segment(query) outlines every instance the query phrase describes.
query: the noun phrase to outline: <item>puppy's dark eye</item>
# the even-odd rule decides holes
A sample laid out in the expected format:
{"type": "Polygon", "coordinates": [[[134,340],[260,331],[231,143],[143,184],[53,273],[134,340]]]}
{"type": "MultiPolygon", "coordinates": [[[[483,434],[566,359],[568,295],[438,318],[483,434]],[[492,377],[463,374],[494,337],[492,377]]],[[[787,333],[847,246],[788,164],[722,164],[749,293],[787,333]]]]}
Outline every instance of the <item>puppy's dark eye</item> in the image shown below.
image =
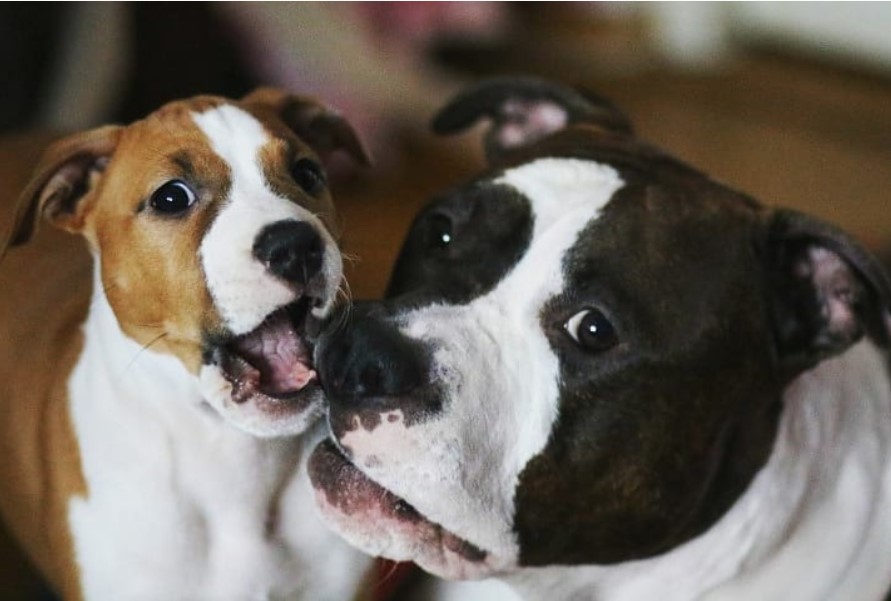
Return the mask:
{"type": "Polygon", "coordinates": [[[573,340],[584,350],[594,352],[599,352],[607,350],[615,346],[618,342],[618,336],[612,324],[601,311],[594,309],[586,309],[572,316],[564,325],[566,331],[573,340]]]}
{"type": "Polygon", "coordinates": [[[454,238],[453,229],[453,221],[448,217],[441,214],[437,214],[429,217],[426,239],[426,244],[428,248],[440,250],[447,248],[452,243],[454,238]]]}
{"type": "Polygon", "coordinates": [[[155,210],[160,213],[171,215],[179,214],[185,211],[194,204],[197,198],[195,193],[188,185],[181,181],[177,180],[173,180],[164,184],[151,195],[150,202],[150,206],[155,210]]]}
{"type": "Polygon", "coordinates": [[[321,167],[313,160],[307,158],[303,158],[296,161],[291,169],[291,175],[295,182],[305,191],[310,194],[315,194],[321,191],[325,187],[326,179],[321,167]]]}

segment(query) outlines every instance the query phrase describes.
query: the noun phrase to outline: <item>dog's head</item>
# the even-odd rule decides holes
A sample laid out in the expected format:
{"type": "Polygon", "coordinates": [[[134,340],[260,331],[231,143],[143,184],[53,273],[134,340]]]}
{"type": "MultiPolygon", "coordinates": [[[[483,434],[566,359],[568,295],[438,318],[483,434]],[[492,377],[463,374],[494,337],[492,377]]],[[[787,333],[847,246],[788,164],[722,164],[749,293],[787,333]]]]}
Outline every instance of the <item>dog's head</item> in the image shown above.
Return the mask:
{"type": "Polygon", "coordinates": [[[478,577],[526,566],[615,563],[662,554],[705,531],[738,499],[771,452],[784,388],[796,375],[868,334],[884,345],[888,283],[876,264],[843,233],[798,213],[769,210],[636,139],[623,116],[607,104],[538,81],[495,81],[477,87],[448,105],[435,123],[440,132],[458,130],[485,115],[495,122],[486,139],[491,171],[435,199],[415,220],[395,268],[388,301],[356,307],[347,325],[324,342],[319,366],[330,400],[331,439],[318,446],[310,465],[322,513],[345,538],[369,553],[416,562],[432,573],[449,578],[478,577]]]}
{"type": "Polygon", "coordinates": [[[142,346],[177,357],[199,380],[206,400],[233,423],[260,436],[299,432],[319,413],[322,396],[311,360],[313,323],[330,313],[341,281],[342,269],[334,211],[322,163],[329,153],[343,150],[362,162],[367,160],[359,140],[344,120],[315,101],[266,88],[235,101],[214,97],[200,97],[171,103],[130,126],[109,126],[64,138],[49,148],[23,193],[9,243],[14,246],[28,241],[41,215],[58,227],[85,236],[96,260],[102,288],[123,332],[142,346]]]}

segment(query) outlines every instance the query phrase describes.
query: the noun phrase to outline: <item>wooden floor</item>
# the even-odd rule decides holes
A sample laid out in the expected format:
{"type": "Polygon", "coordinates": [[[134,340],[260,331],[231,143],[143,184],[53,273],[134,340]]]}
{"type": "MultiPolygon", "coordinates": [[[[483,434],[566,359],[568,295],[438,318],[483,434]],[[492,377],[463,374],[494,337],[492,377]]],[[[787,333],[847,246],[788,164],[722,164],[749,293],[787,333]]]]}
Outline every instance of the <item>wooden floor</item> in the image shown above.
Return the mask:
{"type": "MultiPolygon", "coordinates": [[[[720,179],[761,199],[766,204],[793,207],[835,222],[879,252],[891,248],[891,82],[873,77],[859,75],[776,55],[757,54],[745,57],[719,74],[695,75],[648,69],[630,77],[568,68],[565,74],[539,61],[500,60],[503,70],[564,75],[567,81],[586,86],[614,99],[633,119],[641,136],[671,151],[720,179]]],[[[382,294],[390,266],[411,219],[426,198],[439,189],[457,183],[479,167],[479,153],[472,135],[444,142],[416,135],[393,138],[398,157],[375,172],[339,185],[337,192],[345,232],[344,249],[349,256],[347,272],[354,298],[368,298],[382,294]]],[[[0,600],[34,599],[22,583],[23,565],[0,551],[0,600]]],[[[497,67],[479,61],[475,74],[495,72],[497,67]]],[[[8,163],[0,172],[1,179],[13,169],[8,163]]]]}

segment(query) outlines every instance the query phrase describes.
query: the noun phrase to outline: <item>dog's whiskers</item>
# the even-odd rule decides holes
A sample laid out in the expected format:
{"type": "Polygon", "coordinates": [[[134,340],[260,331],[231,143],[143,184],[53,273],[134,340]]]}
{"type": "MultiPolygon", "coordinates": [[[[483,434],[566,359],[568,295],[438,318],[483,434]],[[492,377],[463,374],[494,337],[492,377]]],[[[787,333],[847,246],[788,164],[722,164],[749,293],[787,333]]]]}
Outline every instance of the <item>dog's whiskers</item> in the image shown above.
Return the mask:
{"type": "Polygon", "coordinates": [[[140,328],[153,329],[161,329],[165,327],[164,322],[157,322],[153,323],[134,323],[133,325],[140,328]]]}
{"type": "Polygon", "coordinates": [[[341,284],[337,290],[338,295],[342,296],[343,300],[352,306],[352,299],[353,295],[352,292],[351,287],[348,281],[343,280],[341,284]]]}
{"type": "Polygon", "coordinates": [[[378,578],[378,580],[375,585],[375,587],[379,587],[386,583],[394,577],[398,570],[399,564],[395,562],[388,562],[389,564],[388,570],[378,578]]]}
{"type": "Polygon", "coordinates": [[[168,332],[162,332],[140,348],[135,354],[124,370],[125,372],[131,368],[145,351],[149,349],[150,347],[164,338],[168,336],[168,332]]]}
{"type": "Polygon", "coordinates": [[[349,321],[351,317],[353,308],[352,293],[348,282],[344,282],[338,289],[337,294],[344,299],[345,305],[344,310],[339,313],[337,317],[337,322],[333,327],[334,331],[341,331],[349,321]]]}

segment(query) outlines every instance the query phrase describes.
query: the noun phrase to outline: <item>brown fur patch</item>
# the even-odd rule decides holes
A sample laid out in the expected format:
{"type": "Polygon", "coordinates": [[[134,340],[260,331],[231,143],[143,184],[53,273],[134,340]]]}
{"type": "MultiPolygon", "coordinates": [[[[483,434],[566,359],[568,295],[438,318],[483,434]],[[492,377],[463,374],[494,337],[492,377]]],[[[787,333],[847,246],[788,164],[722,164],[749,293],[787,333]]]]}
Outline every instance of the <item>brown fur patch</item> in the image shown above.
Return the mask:
{"type": "Polygon", "coordinates": [[[67,522],[67,506],[70,496],[86,494],[86,485],[80,469],[79,449],[71,427],[66,382],[83,343],[78,329],[86,314],[90,290],[90,260],[80,240],[47,228],[30,246],[12,252],[0,267],[0,289],[15,293],[0,295],[0,315],[15,317],[0,321],[0,382],[4,382],[0,391],[0,469],[4,484],[4,494],[0,496],[0,509],[10,529],[34,562],[66,599],[79,599],[79,584],[67,522]]]}
{"type": "Polygon", "coordinates": [[[160,112],[163,117],[153,117],[133,125],[124,132],[119,146],[93,196],[104,200],[95,205],[83,234],[101,249],[103,285],[123,330],[140,344],[178,356],[193,373],[199,369],[204,332],[219,327],[220,320],[206,286],[198,252],[203,238],[229,188],[228,167],[208,146],[203,134],[194,124],[188,111],[178,105],[160,112]],[[170,180],[182,180],[196,192],[198,200],[186,214],[178,216],[159,215],[146,208],[153,192],[170,180]],[[188,165],[181,159],[188,156],[188,165]]]}
{"type": "MultiPolygon", "coordinates": [[[[209,96],[170,104],[122,130],[112,156],[88,177],[85,194],[76,198],[77,217],[68,229],[81,232],[91,248],[100,250],[102,286],[124,332],[144,346],[177,356],[193,373],[199,370],[204,336],[221,328],[221,321],[207,289],[198,251],[206,233],[230,187],[228,165],[210,149],[205,136],[192,121],[191,114],[217,107],[225,101],[209,96]],[[174,178],[186,182],[198,195],[198,202],[184,215],[169,216],[146,210],[153,192],[174,178]]],[[[27,246],[12,249],[0,266],[0,341],[0,476],[3,482],[0,513],[29,556],[65,599],[80,599],[80,585],[68,522],[68,508],[71,497],[89,495],[81,467],[79,448],[71,422],[67,383],[84,343],[80,328],[87,315],[93,276],[92,260],[81,239],[44,227],[27,246]]],[[[312,152],[269,113],[267,130],[283,138],[263,150],[267,174],[280,170],[286,174],[290,159],[312,152]]],[[[17,166],[0,195],[0,227],[9,232],[14,220],[14,197],[37,164],[35,153],[17,153],[1,167],[17,166]]],[[[333,227],[335,221],[329,193],[312,199],[283,178],[277,185],[333,227]]]]}

